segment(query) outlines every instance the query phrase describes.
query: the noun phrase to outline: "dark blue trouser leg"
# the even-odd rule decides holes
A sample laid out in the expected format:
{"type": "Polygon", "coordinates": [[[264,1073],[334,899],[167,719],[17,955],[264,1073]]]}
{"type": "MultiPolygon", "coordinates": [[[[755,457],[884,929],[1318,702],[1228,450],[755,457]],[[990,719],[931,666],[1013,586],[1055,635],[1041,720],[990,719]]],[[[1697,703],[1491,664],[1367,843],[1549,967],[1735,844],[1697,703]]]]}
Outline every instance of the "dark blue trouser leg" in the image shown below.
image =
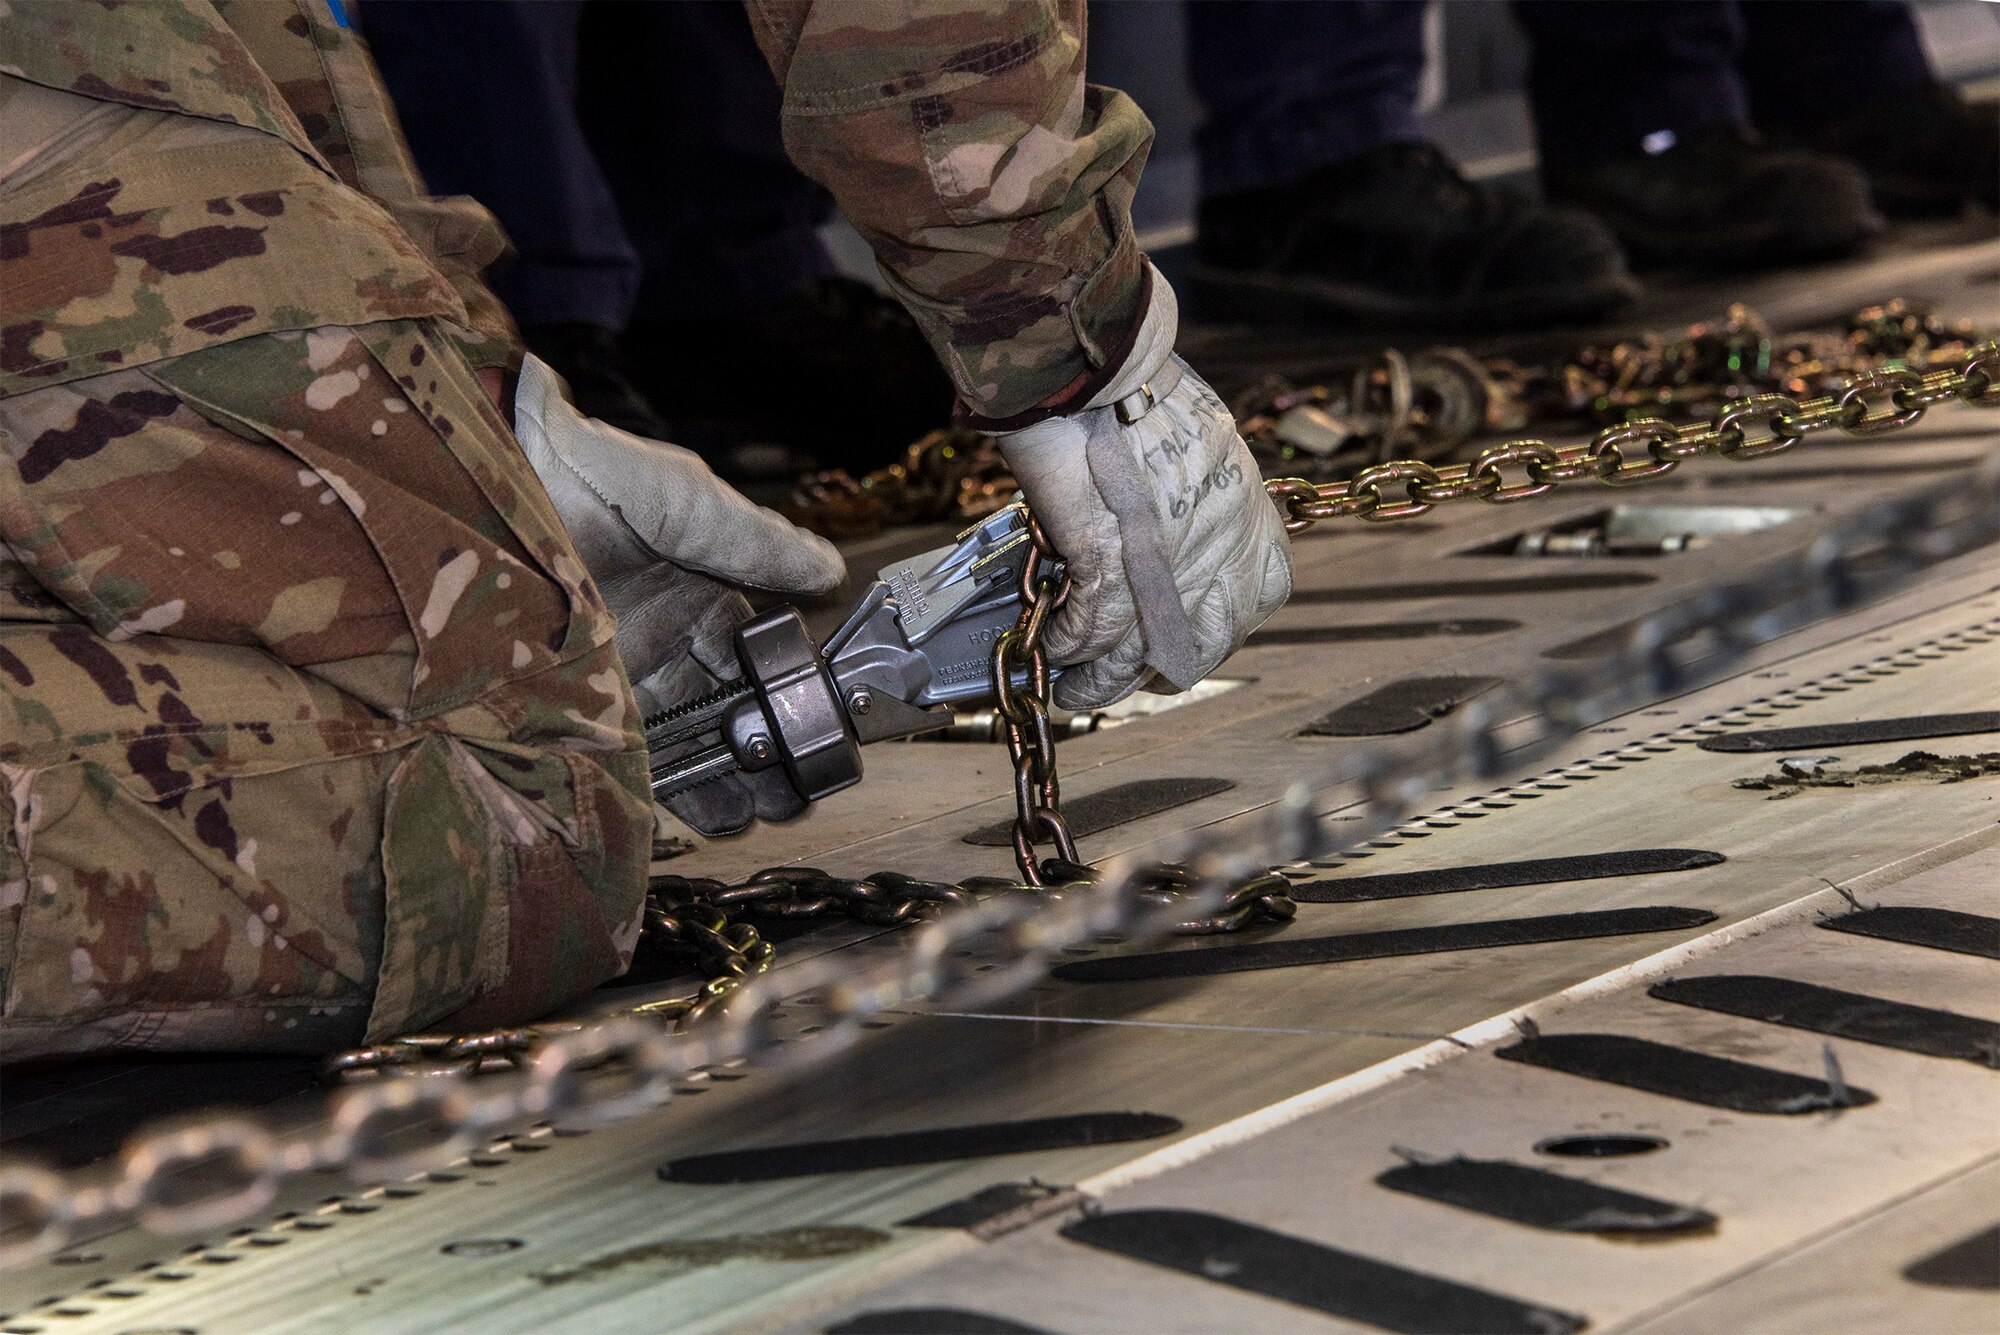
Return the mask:
{"type": "Polygon", "coordinates": [[[831,197],[791,164],[781,143],[779,87],[757,49],[742,0],[682,0],[676,3],[593,3],[586,9],[582,49],[584,122],[646,273],[637,305],[641,318],[667,318],[749,309],[774,303],[810,281],[835,272],[817,230],[833,214],[831,197]]]}
{"type": "Polygon", "coordinates": [[[1910,5],[1900,0],[1749,0],[1741,6],[1746,35],[1742,71],[1757,124],[1776,126],[1812,121],[1854,110],[1870,101],[1916,94],[1932,77],[1910,5]]]}
{"type": "Polygon", "coordinates": [[[617,204],[584,136],[576,113],[579,4],[553,0],[369,0],[357,10],[418,164],[430,186],[439,193],[472,195],[495,212],[518,250],[518,259],[494,275],[494,288],[522,324],[583,323],[621,330],[631,316],[640,281],[640,261],[621,224],[617,204]]]}
{"type": "Polygon", "coordinates": [[[1737,68],[1744,43],[1743,21],[1732,0],[1516,0],[1515,10],[1532,43],[1529,86],[1543,168],[1560,169],[1606,155],[1636,149],[1646,136],[1663,130],[1679,134],[1709,124],[1748,124],[1750,104],[1737,68]]]}
{"type": "Polygon", "coordinates": [[[1323,167],[1387,143],[1419,141],[1425,137],[1414,108],[1423,66],[1423,0],[1193,0],[1188,9],[1188,75],[1209,116],[1197,137],[1203,194],[1212,197],[1293,184],[1323,167]]]}

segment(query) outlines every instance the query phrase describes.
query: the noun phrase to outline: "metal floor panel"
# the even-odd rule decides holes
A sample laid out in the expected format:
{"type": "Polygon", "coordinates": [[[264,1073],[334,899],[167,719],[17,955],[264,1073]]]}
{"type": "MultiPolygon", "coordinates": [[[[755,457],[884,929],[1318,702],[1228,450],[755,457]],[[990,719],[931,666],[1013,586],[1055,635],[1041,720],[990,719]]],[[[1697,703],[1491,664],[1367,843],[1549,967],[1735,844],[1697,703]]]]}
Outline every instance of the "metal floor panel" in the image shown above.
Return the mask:
{"type": "MultiPolygon", "coordinates": [[[[1778,1249],[1881,1204],[1880,1181],[1844,1168],[1786,1197],[1783,1175],[1744,1176],[1782,1143],[1830,1146],[1836,1165],[1871,1161],[1911,1191],[1976,1162],[1990,1121],[1965,1111],[2000,1073],[1837,1042],[1848,1076],[1883,1102],[1776,1134],[1658,1110],[1658,1098],[1477,1056],[1430,1066],[1445,1036],[1609,977],[1682,942],[1717,944],[1785,904],[1839,902],[1821,881],[1888,886],[1882,900],[1996,912],[1973,883],[1916,900],[1910,858],[2000,820],[2000,779],[1801,793],[1782,802],[1730,786],[1780,758],[1699,751],[1701,732],[1992,708],[2000,662],[2000,549],[1946,561],[1897,599],[1767,644],[1738,675],[1616,719],[1576,740],[1557,770],[1494,790],[1452,790],[1348,865],[1369,874],[1645,847],[1714,848],[1729,861],[1699,870],[1372,902],[1312,905],[1270,939],[1658,904],[1709,909],[1720,919],[1706,928],[1137,984],[1047,983],[974,1016],[913,1009],[834,1063],[797,1073],[755,1068],[620,1127],[571,1136],[543,1130],[440,1179],[358,1192],[336,1177],[287,1189],[288,1219],[181,1257],[179,1244],[126,1231],[90,1244],[95,1260],[0,1277],[0,1331],[492,1331],[720,1329],[826,1306],[848,1289],[885,1291],[842,1312],[920,1294],[1013,1315],[1055,1329],[1291,1329],[1322,1316],[1080,1248],[1037,1224],[989,1246],[896,1222],[1000,1182],[1075,1183],[1170,1160],[1154,1141],[730,1186],[660,1183],[655,1167],[679,1154],[1090,1111],[1148,1111],[1180,1118],[1185,1145],[1336,1081],[1385,1081],[1379,1090],[1118,1193],[1111,1200],[1219,1201],[1229,1192],[1217,1167],[1286,1143],[1242,1217],[1362,1251],[1394,1243],[1396,1261],[1608,1320],[1661,1315],[1740,1262],[1745,1217],[1778,1249]],[[1499,1157],[1527,1155],[1488,1107],[1562,1129],[1643,1120],[1672,1128],[1681,1178],[1652,1179],[1667,1155],[1562,1170],[1678,1200],[1728,1166],[1699,1204],[1724,1217],[1715,1239],[1637,1246],[1547,1236],[1370,1186],[1398,1145],[1499,1157]],[[1830,677],[1818,699],[1767,698],[1830,677]],[[1451,1237],[1441,1259],[1417,1244],[1451,1237]]],[[[1253,819],[1291,781],[1375,740],[1296,737],[1310,719],[1408,674],[1531,675],[1548,648],[1609,627],[1811,541],[1811,518],[1667,558],[1517,560],[1453,554],[1611,503],[1603,488],[1538,506],[1460,508],[1407,526],[1333,525],[1298,544],[1299,586],[1510,578],[1567,571],[1645,571],[1657,582],[1624,588],[1295,605],[1281,627],[1488,616],[1521,623],[1502,635],[1247,648],[1226,669],[1255,683],[1188,708],[1062,743],[1065,791],[1081,795],[1137,778],[1188,775],[1232,780],[1233,789],[1111,829],[1085,843],[1093,858],[1142,847],[1187,826],[1253,819]]],[[[675,863],[692,874],[728,875],[776,862],[957,877],[1008,870],[1006,851],[963,844],[959,836],[1006,814],[1006,764],[998,746],[927,744],[870,748],[868,782],[792,825],[766,828],[675,863]]],[[[1828,970],[1822,982],[2000,1018],[1975,992],[1997,964],[1800,926],[1726,946],[1721,953],[1773,951],[1828,970]]],[[[1620,994],[1569,1008],[1612,1007],[1631,1032],[1816,1073],[1817,1037],[1620,994]]],[[[1773,464],[1767,481],[1730,487],[1726,503],[1802,505],[1830,517],[1938,481],[1933,474],[1788,478],[1773,464]]],[[[1969,457],[1991,442],[1966,435],[1971,413],[1939,413],[1935,440],[1829,447],[1818,456],[1860,468],[1969,457]]],[[[895,937],[846,925],[791,942],[784,953],[893,951],[895,937]]],[[[1932,751],[2000,750],[2000,734],[1923,742],[1932,751]]],[[[1843,765],[1893,759],[1917,745],[1842,748],[1843,765]]]]}
{"type": "MultiPolygon", "coordinates": [[[[1386,872],[1647,847],[1711,848],[1730,858],[1724,865],[1691,871],[1359,903],[1301,906],[1297,920],[1275,934],[1293,936],[1654,904],[1704,906],[1730,918],[1746,916],[1859,873],[1995,816],[2000,782],[1807,791],[1783,802],[1732,787],[1733,780],[1769,773],[1781,757],[1701,752],[1693,728],[1647,752],[1648,733],[1600,735],[1631,750],[1579,761],[1487,797],[1510,805],[1498,810],[1478,806],[1476,797],[1451,795],[1452,806],[1377,840],[1373,857],[1348,861],[1356,872],[1386,872]]],[[[1485,969],[1481,957],[1364,961],[1324,970],[1300,968],[1181,981],[1117,984],[1041,984],[1004,1008],[1011,1013],[1268,1024],[1278,1015],[1355,1017],[1381,1029],[1451,1028],[1651,950],[1645,942],[1621,938],[1510,949],[1506,980],[1515,998],[1489,995],[1475,976],[1485,969]],[[1415,962],[1429,975],[1413,985],[1405,976],[1415,962]]],[[[1755,709],[1732,720],[1737,727],[1782,720],[1788,724],[1946,710],[1991,700],[2000,671],[2000,640],[1904,668],[1791,710],[1755,709]]],[[[1920,747],[1906,742],[1840,748],[1846,765],[1890,760],[1920,747]]],[[[2000,733],[1920,744],[1955,752],[2000,750],[2000,733]]],[[[1173,947],[1193,951],[1231,949],[1236,938],[1205,938],[1173,947]]],[[[1794,670],[1813,674],[1811,657],[1794,670]]]]}
{"type": "MultiPolygon", "coordinates": [[[[1594,1330],[1991,1330],[1994,1297],[1975,1294],[1925,1288],[1901,1277],[1908,1263],[2000,1219],[2000,1123],[1992,1117],[2000,1070],[1839,1040],[1830,1043],[1845,1079],[1880,1096],[1869,1106],[1785,1118],[1734,1113],[1493,1058],[1512,1035],[1490,1024],[1468,1050],[1177,1167],[1097,1194],[1094,1209],[1195,1208],[1588,1317],[1594,1330]],[[1412,1156],[1462,1155],[1524,1164],[1709,1210],[1721,1221],[1713,1233],[1640,1242],[1546,1231],[1381,1188],[1373,1179],[1412,1156]],[[1631,1158],[1565,1159],[1535,1153],[1549,1136],[1610,1132],[1658,1135],[1668,1147],[1631,1158]]],[[[1610,1031],[1809,1074],[1823,1071],[1827,1041],[1797,1030],[1679,1008],[1646,996],[1651,980],[1714,973],[1766,973],[2000,1019],[2000,975],[1991,961],[1820,930],[1817,917],[1848,911],[1841,897],[1828,890],[1779,910],[1719,945],[1711,939],[1646,962],[1617,983],[1525,1008],[1543,1034],[1610,1031]]],[[[1156,1331],[1316,1330],[1328,1327],[1323,1315],[1075,1245],[1049,1220],[874,1292],[853,1296],[786,1329],[820,1329],[854,1312],[912,1306],[972,1308],[1055,1331],[1132,1330],[1135,1311],[1156,1331]]],[[[1993,913],[2000,905],[2000,832],[1990,825],[1949,847],[1943,865],[1863,886],[1863,900],[1993,913]]]]}
{"type": "MultiPolygon", "coordinates": [[[[1238,778],[1239,788],[1185,813],[1206,820],[1267,801],[1283,786],[1278,780],[1330,765],[1338,753],[1322,738],[1301,744],[1292,734],[1328,709],[1414,671],[1523,677],[1542,664],[1541,651],[1667,604],[1699,584],[1739,576],[1758,562],[1808,545],[1812,519],[1669,557],[1515,559],[1451,555],[1526,528],[1590,514],[1626,497],[1602,487],[1527,506],[1459,508],[1442,517],[1401,524],[1324,525],[1295,545],[1299,590],[1351,583],[1358,568],[1373,582],[1479,580],[1564,571],[1639,570],[1660,577],[1646,588],[1405,601],[1332,607],[1296,603],[1279,614],[1273,628],[1482,616],[1520,621],[1522,630],[1494,636],[1275,648],[1253,641],[1222,670],[1257,683],[1151,720],[1063,741],[1064,790],[1081,793],[1129,779],[1173,774],[1238,778]],[[1233,744],[1247,749],[1240,775],[1202,764],[1233,744]]],[[[959,836],[1010,814],[1006,760],[993,745],[915,743],[869,749],[865,783],[819,804],[797,823],[760,829],[705,852],[699,872],[722,875],[780,863],[828,861],[847,869],[888,866],[922,875],[1007,874],[1012,864],[1007,850],[964,846],[959,836]]],[[[1827,517],[1856,513],[1883,495],[1933,485],[1937,478],[1921,475],[1856,487],[1831,477],[1776,488],[1788,504],[1819,506],[1827,517]]],[[[1844,463],[1911,459],[1911,451],[1933,452],[1920,436],[1913,442],[1829,445],[1824,453],[1844,463]]],[[[1093,858],[1186,823],[1176,811],[1090,841],[1093,858]]],[[[1686,472],[1763,469],[1715,462],[1692,466],[1686,472]]],[[[1968,429],[1964,418],[1942,413],[1935,430],[1968,429]]],[[[1730,494],[1728,503],[1760,504],[1779,495],[1730,494]]]]}
{"type": "Polygon", "coordinates": [[[1939,1335],[1989,1335],[1995,1327],[2000,1265],[1995,1265],[1985,1287],[1961,1287],[1913,1282],[1904,1272],[1916,1262],[2000,1224],[2000,1162],[1990,1158],[1978,1166],[1946,1178],[1884,1208],[1797,1247],[1753,1271],[1729,1279],[1629,1327],[1637,1335],[1706,1335],[1715,1331],[1755,1329],[1775,1335],[1816,1335],[1820,1332],[1904,1330],[1939,1335]]]}
{"type": "Polygon", "coordinates": [[[213,1249],[240,1258],[221,1266],[192,1264],[190,1280],[138,1284],[142,1297],[108,1301],[79,1295],[94,1314],[50,1329],[89,1331],[194,1324],[204,1331],[432,1331],[459,1324],[496,1331],[668,1329],[754,1302],[805,1270],[822,1281],[935,1239],[935,1231],[890,1230],[896,1222],[1003,1181],[1070,1182],[1107,1169],[1153,1147],[1140,1143],[736,1186],[661,1183],[655,1168],[680,1155],[811,1138],[1098,1110],[1162,1111],[1202,1128],[1294,1091],[1299,1071],[1323,1078],[1394,1055],[1407,1041],[1357,1036],[1331,1051],[1319,1036],[1093,1026],[1028,1027],[925,1017],[904,1022],[868,1045],[865,1063],[840,1063],[783,1088],[763,1074],[676,1104],[666,1113],[584,1136],[544,1138],[545,1150],[504,1152],[455,1183],[418,1183],[409,1199],[367,1198],[381,1208],[364,1216],[328,1212],[334,1227],[314,1232],[275,1230],[282,1246],[229,1245],[213,1249]],[[740,1261],[674,1275],[674,1265],[637,1260],[587,1280],[547,1285],[529,1275],[575,1269],[659,1239],[719,1238],[825,1226],[884,1230],[880,1246],[834,1261],[740,1261]],[[442,1249],[476,1239],[517,1239],[522,1247],[489,1255],[450,1255],[442,1249]],[[1061,1080],[1019,1078],[1027,1070],[1065,1074],[1061,1080]]]}

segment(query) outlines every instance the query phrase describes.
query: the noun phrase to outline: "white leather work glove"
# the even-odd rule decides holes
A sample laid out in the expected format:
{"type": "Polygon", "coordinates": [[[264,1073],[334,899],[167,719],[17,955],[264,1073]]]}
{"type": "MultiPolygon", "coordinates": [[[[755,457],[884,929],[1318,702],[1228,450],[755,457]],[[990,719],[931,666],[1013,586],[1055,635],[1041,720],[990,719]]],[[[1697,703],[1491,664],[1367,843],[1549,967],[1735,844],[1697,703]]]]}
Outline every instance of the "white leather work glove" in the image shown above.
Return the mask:
{"type": "MultiPolygon", "coordinates": [[[[561,377],[532,355],[523,363],[514,402],[516,435],[617,623],[615,645],[646,717],[703,695],[741,675],[732,634],[753,613],[741,587],[794,595],[829,593],[844,579],[844,562],[833,545],[750,501],[718,478],[700,457],[683,447],[639,437],[583,416],[566,400],[561,377]]],[[[805,808],[779,768],[749,774],[730,774],[685,793],[668,803],[677,816],[705,835],[736,833],[756,819],[783,820],[805,808]]]]}
{"type": "Polygon", "coordinates": [[[1048,622],[1043,641],[1050,663],[1067,667],[1054,688],[1054,703],[1071,711],[1102,707],[1143,688],[1170,694],[1187,688],[1212,671],[1290,597],[1291,567],[1285,527],[1228,409],[1174,351],[1178,306],[1166,279],[1154,271],[1152,300],[1124,369],[1083,410],[997,436],[998,444],[1050,541],[1066,559],[1070,584],[1066,605],[1048,622]]]}

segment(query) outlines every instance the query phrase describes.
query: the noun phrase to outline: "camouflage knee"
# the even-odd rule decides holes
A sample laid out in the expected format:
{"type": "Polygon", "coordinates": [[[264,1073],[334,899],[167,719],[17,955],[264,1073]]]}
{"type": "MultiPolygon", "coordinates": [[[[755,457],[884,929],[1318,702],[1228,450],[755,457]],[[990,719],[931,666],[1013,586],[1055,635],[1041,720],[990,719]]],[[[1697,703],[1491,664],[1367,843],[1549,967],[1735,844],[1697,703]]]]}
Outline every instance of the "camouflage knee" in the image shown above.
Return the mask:
{"type": "Polygon", "coordinates": [[[0,961],[6,997],[0,1049],[10,1059],[118,1048],[318,1051],[429,1024],[450,1015],[522,1021],[617,972],[635,939],[637,887],[625,851],[645,844],[618,760],[508,742],[492,711],[464,715],[454,727],[410,727],[371,714],[329,687],[251,650],[146,637],[125,644],[101,640],[83,626],[0,622],[0,680],[13,722],[0,735],[0,812],[10,836],[0,851],[0,961]],[[513,785],[527,775],[540,802],[513,785]]]}

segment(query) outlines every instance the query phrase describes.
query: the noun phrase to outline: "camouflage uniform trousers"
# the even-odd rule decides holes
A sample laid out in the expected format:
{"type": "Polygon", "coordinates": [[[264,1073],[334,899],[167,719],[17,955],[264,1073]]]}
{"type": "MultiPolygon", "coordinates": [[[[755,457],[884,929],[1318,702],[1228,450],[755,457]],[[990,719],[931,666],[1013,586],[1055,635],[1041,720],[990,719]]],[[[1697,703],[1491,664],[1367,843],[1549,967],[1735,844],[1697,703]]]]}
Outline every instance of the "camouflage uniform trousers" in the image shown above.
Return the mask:
{"type": "MultiPolygon", "coordinates": [[[[117,1049],[317,1051],[431,1025],[461,1027],[526,1020],[615,974],[630,959],[652,825],[642,740],[606,613],[530,468],[445,330],[422,319],[261,334],[0,399],[0,892],[0,1061],[117,1049]]],[[[88,185],[131,156],[195,137],[207,152],[270,142],[254,131],[126,108],[64,161],[38,164],[34,187],[88,185]]],[[[159,318],[141,300],[130,319],[159,318]]]]}

